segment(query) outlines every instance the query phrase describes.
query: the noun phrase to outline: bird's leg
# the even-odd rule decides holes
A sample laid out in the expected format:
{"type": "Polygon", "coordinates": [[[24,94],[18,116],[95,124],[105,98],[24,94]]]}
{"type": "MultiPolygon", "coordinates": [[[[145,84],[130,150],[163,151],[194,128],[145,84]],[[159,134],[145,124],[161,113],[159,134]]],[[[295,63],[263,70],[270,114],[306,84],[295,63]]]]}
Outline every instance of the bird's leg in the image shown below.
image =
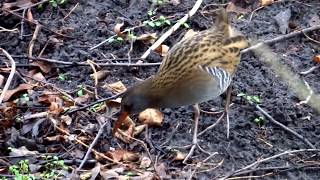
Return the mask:
{"type": "Polygon", "coordinates": [[[230,106],[231,99],[232,85],[231,85],[227,88],[226,95],[226,102],[223,115],[222,116],[226,115],[224,116],[226,116],[227,130],[227,137],[229,140],[230,129],[229,131],[230,127],[229,115],[228,110],[229,112],[229,104],[230,106]]]}
{"type": "Polygon", "coordinates": [[[192,107],[194,107],[194,128],[193,135],[192,146],[188,154],[185,158],[183,162],[183,163],[187,163],[185,162],[193,155],[194,151],[197,146],[198,142],[197,135],[198,137],[198,128],[200,113],[200,109],[199,104],[196,104],[192,107]]]}

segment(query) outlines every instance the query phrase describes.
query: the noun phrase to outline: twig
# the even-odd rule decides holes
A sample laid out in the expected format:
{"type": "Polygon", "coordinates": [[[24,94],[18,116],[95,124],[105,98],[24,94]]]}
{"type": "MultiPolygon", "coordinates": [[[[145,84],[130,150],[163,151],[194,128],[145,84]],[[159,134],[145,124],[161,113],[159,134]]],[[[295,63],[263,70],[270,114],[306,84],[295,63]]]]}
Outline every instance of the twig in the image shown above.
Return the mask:
{"type": "MultiPolygon", "coordinates": [[[[215,153],[213,153],[207,157],[207,158],[202,161],[203,162],[197,163],[197,164],[195,168],[188,179],[188,180],[192,180],[192,176],[193,177],[195,173],[198,168],[201,168],[202,165],[214,156],[218,154],[216,151],[215,153]]],[[[215,167],[215,168],[222,165],[223,161],[223,160],[218,164],[219,165],[215,167]]]]}
{"type": "Polygon", "coordinates": [[[22,7],[11,11],[12,12],[17,12],[18,11],[27,9],[37,6],[46,2],[50,0],[42,0],[42,1],[35,3],[31,5],[22,7]]]}
{"type": "Polygon", "coordinates": [[[13,78],[16,71],[16,66],[15,62],[8,52],[1,48],[0,47],[0,51],[9,59],[9,62],[11,66],[11,70],[8,78],[4,87],[0,96],[0,104],[1,106],[4,97],[11,83],[13,78]]]}
{"type": "Polygon", "coordinates": [[[271,121],[271,122],[280,127],[286,131],[292,134],[301,140],[308,146],[313,149],[316,149],[316,147],[309,141],[301,135],[289,128],[283,124],[277,121],[268,113],[258,105],[255,105],[255,108],[258,110],[271,121]]]}
{"type": "Polygon", "coordinates": [[[300,72],[299,74],[304,75],[308,74],[312,72],[320,67],[320,65],[316,65],[318,66],[314,66],[309,69],[305,71],[300,72]]]}
{"type": "Polygon", "coordinates": [[[30,41],[28,48],[28,56],[31,57],[33,56],[33,47],[36,39],[41,28],[41,25],[38,23],[36,23],[36,27],[31,40],[30,41]]]}
{"type": "Polygon", "coordinates": [[[224,180],[231,176],[235,174],[246,170],[261,164],[262,163],[270,160],[273,159],[289,154],[292,154],[302,152],[319,152],[320,150],[320,149],[301,149],[299,150],[293,150],[289,151],[289,150],[275,155],[273,156],[268,157],[263,159],[260,159],[251,164],[248,165],[242,168],[237,170],[226,176],[221,178],[218,179],[220,180],[224,180]]]}
{"type": "Polygon", "coordinates": [[[141,57],[143,59],[147,58],[147,57],[150,53],[152,51],[159,47],[170,35],[174,32],[184,23],[189,19],[187,18],[189,18],[194,15],[199,8],[202,3],[202,0],[197,0],[192,9],[182,18],[173,26],[166,32],[150,47],[141,57]]]}
{"type": "MultiPolygon", "coordinates": [[[[20,34],[20,40],[24,39],[23,38],[24,30],[24,26],[25,20],[23,19],[25,18],[21,19],[21,25],[20,29],[21,27],[20,34]]],[[[25,12],[26,14],[27,9],[24,9],[22,15],[22,17],[25,17],[25,12]]]]}
{"type": "Polygon", "coordinates": [[[16,28],[12,29],[7,29],[3,27],[0,26],[0,32],[15,32],[15,33],[20,31],[16,28]]]}
{"type": "Polygon", "coordinates": [[[124,93],[119,93],[119,94],[112,96],[106,98],[100,99],[92,103],[79,108],[75,109],[72,110],[67,112],[67,114],[71,114],[76,112],[79,111],[86,109],[96,104],[106,101],[117,98],[118,97],[122,95],[124,93]]]}
{"type": "Polygon", "coordinates": [[[68,17],[69,17],[72,12],[76,9],[79,4],[79,2],[76,3],[76,4],[70,11],[63,19],[64,20],[68,17]]]}
{"type": "MultiPolygon", "coordinates": [[[[124,66],[137,67],[154,66],[158,66],[162,63],[94,63],[97,65],[103,67],[113,67],[117,66],[121,67],[124,66]]],[[[30,57],[30,59],[43,61],[53,63],[65,65],[82,66],[89,66],[89,64],[85,62],[73,62],[61,61],[53,59],[51,59],[40,57],[30,57]]]]}
{"type": "Polygon", "coordinates": [[[224,113],[223,113],[216,122],[205,129],[198,134],[198,137],[202,135],[209,130],[214,128],[216,125],[220,123],[224,116],[224,113]]]}
{"type": "Polygon", "coordinates": [[[105,126],[110,122],[108,121],[104,123],[100,128],[95,138],[90,145],[85,155],[85,156],[82,161],[78,168],[77,167],[76,171],[82,170],[81,169],[86,162],[93,148],[99,139],[101,135],[104,131],[105,126]]]}

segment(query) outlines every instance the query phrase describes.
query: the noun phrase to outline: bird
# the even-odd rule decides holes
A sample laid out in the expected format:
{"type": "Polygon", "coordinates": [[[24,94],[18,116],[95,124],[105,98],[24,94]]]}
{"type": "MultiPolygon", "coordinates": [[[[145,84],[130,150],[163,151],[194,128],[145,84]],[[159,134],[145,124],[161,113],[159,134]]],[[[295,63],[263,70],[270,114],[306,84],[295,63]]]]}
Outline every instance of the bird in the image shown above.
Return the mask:
{"type": "MultiPolygon", "coordinates": [[[[216,16],[215,25],[206,30],[194,33],[188,37],[184,37],[172,47],[164,58],[157,73],[142,82],[132,86],[122,96],[119,119],[115,122],[113,129],[113,135],[118,130],[125,118],[129,115],[136,114],[148,108],[172,108],[190,105],[195,105],[195,114],[199,117],[200,112],[198,104],[204,102],[211,100],[224,93],[231,83],[233,77],[240,62],[241,54],[240,50],[248,47],[248,42],[245,36],[241,35],[234,35],[228,19],[227,13],[225,9],[221,8],[216,11],[216,16]]],[[[194,132],[193,138],[193,144],[197,143],[197,136],[194,132]]],[[[198,118],[195,118],[195,132],[198,127],[198,118]]]]}

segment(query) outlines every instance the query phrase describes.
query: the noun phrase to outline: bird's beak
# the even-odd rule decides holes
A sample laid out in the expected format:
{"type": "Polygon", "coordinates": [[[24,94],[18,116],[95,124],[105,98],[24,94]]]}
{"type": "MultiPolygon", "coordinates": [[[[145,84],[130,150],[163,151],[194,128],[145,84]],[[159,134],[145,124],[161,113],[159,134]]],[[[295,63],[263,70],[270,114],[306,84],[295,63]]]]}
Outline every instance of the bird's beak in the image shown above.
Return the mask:
{"type": "Polygon", "coordinates": [[[128,112],[125,111],[121,111],[119,117],[115,123],[114,122],[114,126],[112,131],[113,137],[115,134],[118,130],[128,115],[128,112]]]}

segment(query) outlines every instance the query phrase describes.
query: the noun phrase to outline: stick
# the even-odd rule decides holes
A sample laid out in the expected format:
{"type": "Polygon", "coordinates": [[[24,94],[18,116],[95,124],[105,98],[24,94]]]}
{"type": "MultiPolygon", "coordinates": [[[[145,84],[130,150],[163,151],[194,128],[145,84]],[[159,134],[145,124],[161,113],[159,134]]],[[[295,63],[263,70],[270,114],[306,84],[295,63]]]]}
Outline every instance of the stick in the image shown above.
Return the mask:
{"type": "Polygon", "coordinates": [[[8,52],[1,48],[0,47],[0,51],[9,59],[9,62],[11,66],[11,70],[8,78],[4,87],[0,96],[0,105],[1,105],[6,92],[8,89],[11,83],[13,78],[16,71],[16,66],[15,62],[8,52]]]}
{"type": "Polygon", "coordinates": [[[95,138],[91,144],[90,145],[85,155],[85,156],[82,161],[78,168],[77,167],[76,171],[82,170],[81,169],[87,160],[94,146],[97,142],[103,132],[105,127],[109,122],[110,121],[108,121],[104,123],[100,128],[95,138]]]}
{"type": "Polygon", "coordinates": [[[187,18],[189,18],[194,15],[199,8],[202,3],[202,0],[197,0],[193,7],[189,12],[188,14],[184,14],[186,15],[182,18],[173,26],[166,32],[150,47],[141,57],[142,59],[146,59],[147,57],[150,53],[152,51],[159,47],[170,35],[174,32],[184,23],[189,19],[187,18]]]}
{"type": "Polygon", "coordinates": [[[283,124],[277,121],[268,113],[258,105],[255,105],[255,108],[258,110],[271,121],[271,122],[280,127],[286,131],[292,134],[301,140],[308,146],[312,149],[316,149],[316,147],[308,140],[301,135],[289,128],[283,124]]]}

